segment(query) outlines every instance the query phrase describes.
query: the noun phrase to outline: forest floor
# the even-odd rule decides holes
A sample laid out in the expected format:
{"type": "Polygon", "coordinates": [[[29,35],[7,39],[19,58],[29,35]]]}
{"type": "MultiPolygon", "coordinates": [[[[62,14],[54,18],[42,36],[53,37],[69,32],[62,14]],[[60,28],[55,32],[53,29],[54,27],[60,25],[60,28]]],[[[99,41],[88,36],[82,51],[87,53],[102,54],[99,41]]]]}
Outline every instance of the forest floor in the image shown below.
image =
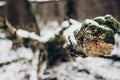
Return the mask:
{"type": "MultiPolygon", "coordinates": [[[[0,80],[38,80],[38,77],[41,77],[42,80],[120,80],[120,75],[119,77],[120,71],[120,60],[115,60],[107,58],[99,57],[88,57],[84,58],[80,57],[76,57],[74,61],[62,63],[61,64],[49,69],[47,69],[46,62],[43,62],[42,66],[41,67],[40,72],[37,73],[36,66],[37,68],[37,58],[34,54],[30,48],[21,47],[16,50],[17,51],[11,50],[12,46],[13,45],[11,40],[5,39],[0,39],[0,80]]],[[[55,36],[52,34],[55,34],[61,29],[55,26],[59,24],[56,22],[55,22],[52,24],[48,26],[52,26],[52,28],[48,27],[45,28],[45,27],[41,29],[41,35],[45,37],[43,38],[47,41],[50,37],[51,36],[55,36]]],[[[120,45],[118,42],[118,46],[117,48],[115,44],[115,49],[113,50],[112,55],[118,55],[116,56],[120,57],[120,45]]],[[[120,42],[120,36],[117,35],[116,38],[117,41],[120,42]]],[[[0,33],[0,36],[2,37],[5,35],[2,33],[0,33]]]]}

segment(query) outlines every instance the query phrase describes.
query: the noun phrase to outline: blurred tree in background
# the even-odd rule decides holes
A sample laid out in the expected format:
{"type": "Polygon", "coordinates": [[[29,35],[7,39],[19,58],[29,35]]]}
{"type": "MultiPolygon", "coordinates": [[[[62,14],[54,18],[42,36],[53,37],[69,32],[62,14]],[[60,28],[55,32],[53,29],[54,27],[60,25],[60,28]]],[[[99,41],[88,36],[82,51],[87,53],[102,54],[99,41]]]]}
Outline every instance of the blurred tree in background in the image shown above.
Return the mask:
{"type": "Polygon", "coordinates": [[[120,9],[119,10],[120,6],[119,8],[120,1],[118,0],[108,0],[110,1],[106,0],[103,1],[99,0],[79,0],[75,1],[73,0],[75,4],[76,8],[75,8],[77,12],[77,18],[78,16],[79,20],[83,20],[87,18],[92,18],[96,16],[102,16],[108,14],[110,14],[114,16],[115,17],[117,17],[115,18],[120,20],[120,15],[119,17],[120,9]]]}
{"type": "Polygon", "coordinates": [[[119,16],[120,10],[120,5],[119,7],[120,1],[118,0],[108,0],[110,1],[106,0],[103,1],[99,0],[58,0],[60,1],[48,2],[33,2],[31,3],[37,6],[34,7],[36,12],[40,17],[40,20],[45,21],[47,21],[56,20],[61,22],[61,20],[65,20],[63,19],[67,17],[66,16],[82,21],[87,18],[92,18],[98,16],[102,16],[108,14],[109,14],[113,15],[116,19],[120,20],[120,14],[119,16]]]}
{"type": "Polygon", "coordinates": [[[5,10],[6,8],[6,15],[5,16],[8,20],[14,27],[23,29],[27,30],[31,32],[36,32],[34,33],[39,34],[39,31],[38,26],[36,21],[34,11],[33,13],[31,5],[28,0],[6,0],[7,4],[5,10]]]}
{"type": "MultiPolygon", "coordinates": [[[[44,22],[52,21],[56,20],[60,22],[61,22],[67,17],[65,16],[69,17],[82,21],[87,18],[92,18],[98,16],[102,16],[108,14],[109,14],[113,15],[116,19],[120,20],[120,14],[119,16],[120,10],[120,5],[119,7],[120,1],[118,0],[103,0],[105,1],[97,0],[68,0],[48,1],[42,1],[42,2],[38,0],[39,1],[35,0],[30,1],[30,3],[27,2],[26,1],[28,0],[6,0],[8,4],[6,10],[8,12],[3,12],[6,11],[2,9],[5,7],[1,6],[0,9],[0,14],[3,15],[5,14],[3,13],[7,13],[7,16],[10,21],[11,22],[13,23],[14,21],[14,26],[15,25],[19,23],[26,24],[33,22],[31,23],[36,23],[35,19],[33,15],[34,14],[32,10],[31,9],[30,4],[31,3],[33,8],[38,17],[40,17],[40,20],[44,22]],[[10,19],[10,16],[14,16],[15,19],[13,20],[10,19]],[[25,21],[21,22],[22,18],[25,21]],[[17,16],[21,16],[21,18],[19,17],[17,16]],[[19,19],[15,20],[17,18],[19,19]],[[26,4],[27,6],[24,5],[26,4]]],[[[5,0],[1,0],[3,1],[5,0]]]]}

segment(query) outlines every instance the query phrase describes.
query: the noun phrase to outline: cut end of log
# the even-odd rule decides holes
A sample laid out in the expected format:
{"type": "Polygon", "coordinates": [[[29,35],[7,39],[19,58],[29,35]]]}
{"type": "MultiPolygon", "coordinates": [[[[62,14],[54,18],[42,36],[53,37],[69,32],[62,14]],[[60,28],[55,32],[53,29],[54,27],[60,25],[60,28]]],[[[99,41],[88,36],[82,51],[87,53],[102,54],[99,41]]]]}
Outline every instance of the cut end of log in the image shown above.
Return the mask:
{"type": "Polygon", "coordinates": [[[114,18],[110,15],[107,15],[103,17],[99,17],[92,19],[88,19],[84,21],[80,30],[78,34],[75,36],[77,41],[77,50],[83,51],[87,56],[106,56],[110,55],[114,47],[113,47],[115,43],[114,34],[118,32],[120,27],[120,23],[114,18]]]}

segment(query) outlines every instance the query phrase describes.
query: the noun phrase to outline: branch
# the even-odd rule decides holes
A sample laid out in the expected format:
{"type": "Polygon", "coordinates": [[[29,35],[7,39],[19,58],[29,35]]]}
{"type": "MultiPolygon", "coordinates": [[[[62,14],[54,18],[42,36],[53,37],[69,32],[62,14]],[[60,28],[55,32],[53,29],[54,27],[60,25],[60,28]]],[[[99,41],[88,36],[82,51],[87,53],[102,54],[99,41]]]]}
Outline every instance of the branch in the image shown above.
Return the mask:
{"type": "Polygon", "coordinates": [[[8,65],[12,63],[15,63],[22,60],[27,60],[23,58],[18,58],[20,59],[17,59],[10,61],[4,63],[0,63],[0,67],[2,67],[8,65]]]}
{"type": "Polygon", "coordinates": [[[102,58],[110,59],[114,61],[120,61],[120,57],[116,55],[111,55],[113,56],[99,56],[102,58]]]}

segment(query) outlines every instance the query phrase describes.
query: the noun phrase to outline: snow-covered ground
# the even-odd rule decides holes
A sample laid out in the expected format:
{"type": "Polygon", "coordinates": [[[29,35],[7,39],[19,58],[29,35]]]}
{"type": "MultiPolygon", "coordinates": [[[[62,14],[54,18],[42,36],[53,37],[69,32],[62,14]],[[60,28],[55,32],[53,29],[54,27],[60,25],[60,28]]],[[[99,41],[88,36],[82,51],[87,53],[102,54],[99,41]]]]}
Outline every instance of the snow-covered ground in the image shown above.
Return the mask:
{"type": "MultiPolygon", "coordinates": [[[[56,67],[52,69],[47,70],[45,71],[51,74],[49,76],[47,73],[46,77],[51,78],[57,78],[57,80],[120,80],[120,75],[119,77],[120,71],[120,62],[115,62],[111,60],[102,58],[98,58],[90,57],[84,58],[78,57],[74,60],[76,61],[66,63],[62,63],[61,65],[56,67]]],[[[45,78],[45,77],[46,76],[42,77],[45,78]]]]}
{"type": "MultiPolygon", "coordinates": [[[[86,57],[88,58],[77,57],[76,56],[75,61],[70,62],[62,63],[58,66],[54,67],[50,69],[47,69],[46,62],[43,63],[39,73],[37,75],[37,71],[38,57],[37,58],[38,53],[33,53],[31,49],[23,47],[19,48],[15,51],[11,49],[13,44],[11,40],[5,39],[0,39],[0,80],[37,80],[37,77],[41,77],[41,79],[48,79],[53,78],[57,80],[120,80],[120,75],[119,77],[120,71],[120,61],[114,61],[110,59],[103,58],[97,57],[86,57]]],[[[59,34],[58,33],[61,29],[62,28],[57,26],[59,26],[57,22],[54,22],[50,25],[53,26],[52,28],[50,27],[45,27],[41,28],[41,37],[46,41],[50,39],[50,38],[54,38],[55,34],[59,34]]],[[[79,29],[81,25],[81,23],[79,23],[76,21],[72,19],[70,20],[73,25],[64,32],[64,36],[68,37],[70,36],[74,44],[75,44],[75,40],[73,36],[73,34],[74,30],[79,29]]],[[[120,56],[120,37],[117,33],[115,36],[116,42],[115,48],[112,53],[114,53],[111,55],[116,55],[120,56]]],[[[62,26],[65,27],[69,26],[69,24],[67,21],[63,23],[62,26]]],[[[4,34],[0,33],[0,37],[4,38],[4,34]]],[[[47,24],[49,25],[51,24],[47,24]]],[[[19,35],[19,32],[18,33],[19,35]]],[[[28,34],[27,35],[28,37],[28,34]]],[[[66,39],[67,41],[67,38],[66,39]]],[[[69,45],[69,42],[68,43],[69,45]]]]}

